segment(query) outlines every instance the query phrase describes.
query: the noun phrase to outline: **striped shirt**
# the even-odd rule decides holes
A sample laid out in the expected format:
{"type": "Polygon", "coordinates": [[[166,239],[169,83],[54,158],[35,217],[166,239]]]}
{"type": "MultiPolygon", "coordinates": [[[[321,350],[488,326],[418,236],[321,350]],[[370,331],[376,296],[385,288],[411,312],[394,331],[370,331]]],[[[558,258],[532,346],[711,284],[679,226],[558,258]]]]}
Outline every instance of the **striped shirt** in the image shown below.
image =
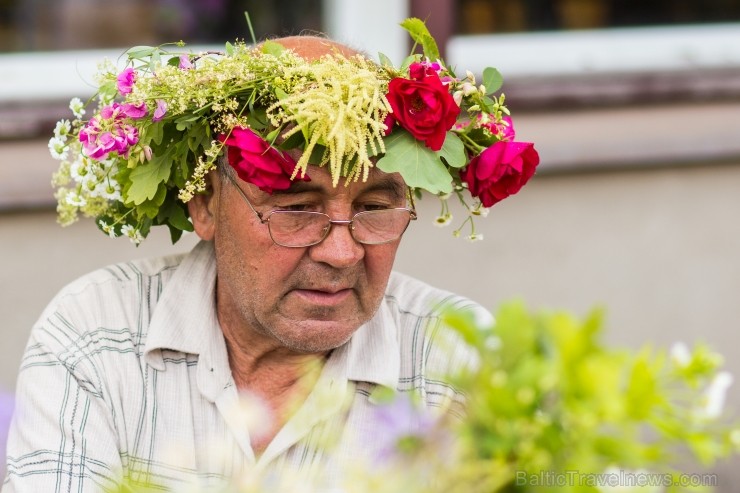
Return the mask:
{"type": "Polygon", "coordinates": [[[418,397],[425,407],[460,413],[462,397],[443,377],[471,361],[468,349],[440,321],[441,306],[481,311],[476,304],[398,273],[392,274],[381,306],[371,320],[359,328],[347,343],[331,352],[311,393],[259,457],[250,446],[249,432],[239,412],[240,397],[231,374],[225,342],[216,316],[215,303],[216,264],[212,244],[203,241],[187,254],[118,264],[93,272],[68,285],[54,298],[32,330],[19,373],[16,414],[9,434],[7,472],[2,492],[97,492],[116,486],[123,478],[134,484],[175,485],[190,481],[210,489],[237,475],[277,472],[284,470],[309,471],[321,469],[327,485],[338,483],[343,464],[382,445],[374,411],[378,406],[372,390],[381,387],[418,397]],[[336,437],[330,454],[324,446],[327,436],[336,437]]]}

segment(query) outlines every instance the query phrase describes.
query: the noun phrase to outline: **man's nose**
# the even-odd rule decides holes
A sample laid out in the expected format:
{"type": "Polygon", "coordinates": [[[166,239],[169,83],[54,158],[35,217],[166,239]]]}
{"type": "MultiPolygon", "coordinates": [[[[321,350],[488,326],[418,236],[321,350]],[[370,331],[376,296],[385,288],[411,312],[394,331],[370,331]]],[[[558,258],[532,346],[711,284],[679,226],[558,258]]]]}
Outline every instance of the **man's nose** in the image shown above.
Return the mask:
{"type": "Polygon", "coordinates": [[[343,268],[350,267],[356,264],[364,257],[365,251],[364,246],[356,241],[353,237],[350,230],[351,224],[343,222],[331,224],[329,233],[321,243],[310,247],[309,254],[310,258],[315,261],[325,263],[336,268],[343,268]]]}

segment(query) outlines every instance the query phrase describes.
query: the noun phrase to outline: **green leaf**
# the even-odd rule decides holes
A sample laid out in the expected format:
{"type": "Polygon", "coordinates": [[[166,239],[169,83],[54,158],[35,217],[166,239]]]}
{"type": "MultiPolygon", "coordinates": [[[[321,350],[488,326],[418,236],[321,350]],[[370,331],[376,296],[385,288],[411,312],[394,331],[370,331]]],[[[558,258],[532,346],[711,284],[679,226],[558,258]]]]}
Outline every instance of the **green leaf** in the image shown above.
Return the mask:
{"type": "Polygon", "coordinates": [[[284,46],[274,41],[266,40],[262,45],[262,53],[269,54],[275,56],[280,56],[285,50],[284,46]]]}
{"type": "Polygon", "coordinates": [[[234,54],[234,48],[233,44],[227,41],[225,44],[225,53],[230,56],[234,54]]]}
{"type": "Polygon", "coordinates": [[[381,66],[389,67],[393,67],[393,64],[389,57],[382,53],[378,53],[379,60],[381,66]]]}
{"type": "Polygon", "coordinates": [[[378,168],[387,173],[399,172],[408,186],[414,188],[422,188],[432,193],[449,193],[452,189],[452,178],[449,172],[435,152],[431,150],[404,130],[398,129],[385,140],[386,153],[377,163],[378,168]]]}
{"type": "Polygon", "coordinates": [[[442,148],[436,153],[446,162],[448,166],[455,168],[462,168],[467,162],[464,145],[461,139],[454,132],[448,132],[442,148]]]}
{"type": "Polygon", "coordinates": [[[503,83],[503,78],[500,72],[496,69],[491,67],[487,67],[483,72],[483,83],[486,89],[486,94],[491,94],[499,90],[503,83]]]}
{"type": "Polygon", "coordinates": [[[188,219],[186,211],[187,206],[185,204],[178,200],[176,194],[172,194],[166,202],[164,207],[161,208],[157,216],[158,224],[167,224],[182,231],[193,231],[193,225],[188,219]]]}
{"type": "Polygon", "coordinates": [[[159,183],[155,195],[149,200],[147,200],[137,206],[137,212],[149,218],[153,218],[157,216],[161,207],[165,200],[167,192],[167,186],[163,183],[159,183]]]}
{"type": "Polygon", "coordinates": [[[182,132],[187,130],[199,119],[199,115],[185,115],[175,120],[176,126],[176,131],[182,132]]]}
{"type": "Polygon", "coordinates": [[[402,72],[406,72],[411,64],[419,60],[419,55],[410,55],[404,59],[401,66],[399,70],[402,72]]]}
{"type": "Polygon", "coordinates": [[[276,96],[279,101],[288,97],[288,95],[285,91],[278,87],[276,87],[275,90],[275,96],[276,96]]]}
{"type": "Polygon", "coordinates": [[[267,128],[268,124],[265,108],[257,108],[251,109],[250,107],[250,111],[247,115],[247,121],[250,127],[258,131],[267,128]]]}
{"type": "Polygon", "coordinates": [[[146,46],[135,46],[129,49],[125,52],[129,59],[133,60],[151,56],[157,49],[156,47],[146,46]]]}
{"type": "Polygon", "coordinates": [[[440,59],[440,54],[436,42],[422,20],[417,18],[408,18],[400,24],[410,35],[415,42],[421,44],[423,49],[424,55],[433,61],[440,59]]]}
{"type": "Polygon", "coordinates": [[[164,155],[154,156],[150,162],[138,165],[130,174],[130,187],[125,191],[125,202],[139,205],[154,198],[158,192],[159,184],[167,180],[169,176],[172,162],[169,153],[165,153],[164,155]]]}

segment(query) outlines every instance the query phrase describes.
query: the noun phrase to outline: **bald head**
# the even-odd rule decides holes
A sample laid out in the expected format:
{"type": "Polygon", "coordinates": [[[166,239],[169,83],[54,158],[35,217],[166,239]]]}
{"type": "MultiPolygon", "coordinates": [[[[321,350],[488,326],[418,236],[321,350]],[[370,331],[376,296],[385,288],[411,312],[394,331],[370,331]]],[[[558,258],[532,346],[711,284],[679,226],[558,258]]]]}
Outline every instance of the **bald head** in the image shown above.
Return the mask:
{"type": "Polygon", "coordinates": [[[290,36],[271,40],[291,50],[295,53],[295,54],[307,60],[318,60],[322,55],[333,54],[338,54],[348,58],[357,55],[363,55],[359,51],[331,40],[316,36],[290,36]]]}

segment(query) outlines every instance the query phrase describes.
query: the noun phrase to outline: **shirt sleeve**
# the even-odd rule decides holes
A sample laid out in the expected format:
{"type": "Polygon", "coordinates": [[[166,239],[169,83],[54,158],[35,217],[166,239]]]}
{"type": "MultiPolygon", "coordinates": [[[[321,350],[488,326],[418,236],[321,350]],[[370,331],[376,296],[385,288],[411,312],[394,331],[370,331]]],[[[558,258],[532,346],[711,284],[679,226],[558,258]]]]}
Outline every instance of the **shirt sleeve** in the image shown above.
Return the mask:
{"type": "Polygon", "coordinates": [[[100,377],[91,358],[72,327],[34,327],[21,364],[16,391],[16,408],[8,437],[6,478],[1,493],[76,492],[95,492],[113,490],[121,480],[122,462],[118,447],[111,407],[106,402],[100,377]]]}

